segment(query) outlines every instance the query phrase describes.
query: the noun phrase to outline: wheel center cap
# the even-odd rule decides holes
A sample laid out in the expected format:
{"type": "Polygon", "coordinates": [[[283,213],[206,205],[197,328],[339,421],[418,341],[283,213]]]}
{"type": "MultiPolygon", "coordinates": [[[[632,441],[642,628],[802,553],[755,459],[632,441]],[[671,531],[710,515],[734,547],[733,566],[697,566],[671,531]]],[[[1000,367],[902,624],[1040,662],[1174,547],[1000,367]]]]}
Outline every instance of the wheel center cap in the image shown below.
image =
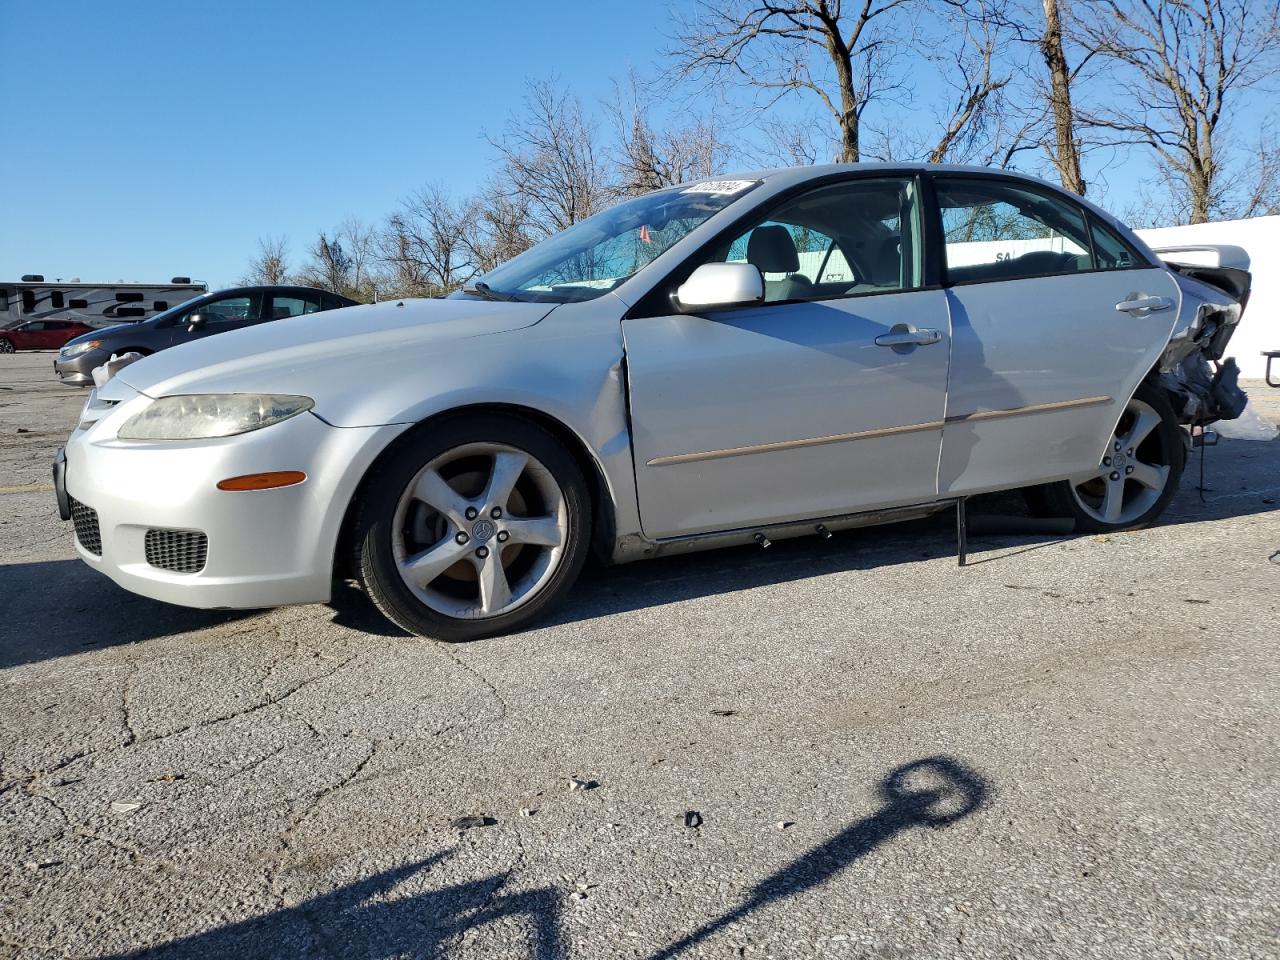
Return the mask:
{"type": "Polygon", "coordinates": [[[1125,454],[1121,452],[1117,452],[1113,458],[1113,465],[1118,469],[1123,470],[1127,463],[1125,454]]]}
{"type": "Polygon", "coordinates": [[[496,531],[496,527],[494,523],[487,519],[479,519],[473,523],[472,530],[473,539],[480,543],[485,543],[495,535],[496,531]]]}

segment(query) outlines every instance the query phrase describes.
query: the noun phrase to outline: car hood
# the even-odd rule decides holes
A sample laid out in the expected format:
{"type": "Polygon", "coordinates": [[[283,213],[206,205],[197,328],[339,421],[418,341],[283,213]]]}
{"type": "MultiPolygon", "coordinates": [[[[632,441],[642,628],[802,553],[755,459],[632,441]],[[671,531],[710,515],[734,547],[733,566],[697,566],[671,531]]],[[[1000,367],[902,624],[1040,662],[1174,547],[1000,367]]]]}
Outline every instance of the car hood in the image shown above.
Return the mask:
{"type": "Polygon", "coordinates": [[[309,396],[317,399],[317,413],[328,385],[356,380],[371,386],[413,361],[414,356],[440,342],[495,334],[533,325],[549,314],[556,304],[451,300],[407,300],[339,309],[278,320],[182,344],[147,357],[125,368],[117,376],[126,384],[151,397],[185,393],[263,392],[309,396]]]}
{"type": "MultiPolygon", "coordinates": [[[[94,328],[71,339],[64,346],[70,346],[85,341],[93,340],[114,339],[123,336],[128,332],[137,330],[140,324],[118,323],[106,327],[94,328]]],[[[87,327],[92,325],[86,323],[87,327]]]]}

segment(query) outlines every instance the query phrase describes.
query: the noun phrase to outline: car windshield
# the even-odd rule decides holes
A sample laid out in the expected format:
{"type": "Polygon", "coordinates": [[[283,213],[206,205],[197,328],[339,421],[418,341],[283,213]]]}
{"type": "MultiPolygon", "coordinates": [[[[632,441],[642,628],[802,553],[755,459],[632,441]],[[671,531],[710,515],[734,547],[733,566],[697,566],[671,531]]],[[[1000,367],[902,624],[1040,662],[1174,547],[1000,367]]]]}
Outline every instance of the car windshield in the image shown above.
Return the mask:
{"type": "Polygon", "coordinates": [[[595,299],[619,285],[715,214],[737,200],[761,182],[753,180],[715,180],[666,189],[629,200],[566,229],[485,275],[475,289],[495,298],[562,303],[595,299]]]}

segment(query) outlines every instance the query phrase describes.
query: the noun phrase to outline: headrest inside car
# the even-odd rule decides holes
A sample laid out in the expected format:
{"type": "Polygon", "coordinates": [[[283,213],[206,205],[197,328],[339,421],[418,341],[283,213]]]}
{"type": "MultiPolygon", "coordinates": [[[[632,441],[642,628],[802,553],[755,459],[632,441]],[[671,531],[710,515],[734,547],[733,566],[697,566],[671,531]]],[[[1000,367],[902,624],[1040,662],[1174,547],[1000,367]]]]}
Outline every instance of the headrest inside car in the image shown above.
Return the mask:
{"type": "Polygon", "coordinates": [[[791,235],[787,228],[781,225],[759,226],[753,230],[748,241],[747,260],[763,273],[790,273],[798,271],[799,267],[798,253],[791,235]]]}

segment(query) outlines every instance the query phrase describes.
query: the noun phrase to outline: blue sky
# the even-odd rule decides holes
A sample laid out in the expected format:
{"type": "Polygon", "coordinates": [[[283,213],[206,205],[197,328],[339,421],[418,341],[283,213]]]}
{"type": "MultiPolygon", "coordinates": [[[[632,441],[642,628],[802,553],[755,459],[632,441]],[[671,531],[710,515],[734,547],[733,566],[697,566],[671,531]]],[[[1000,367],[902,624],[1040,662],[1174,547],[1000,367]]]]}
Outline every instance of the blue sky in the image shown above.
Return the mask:
{"type": "MultiPolygon", "coordinates": [[[[302,246],[349,215],[378,221],[412,190],[433,181],[462,194],[476,186],[493,166],[493,152],[483,135],[498,133],[521,99],[526,78],[556,75],[591,107],[606,97],[630,66],[650,71],[671,32],[666,0],[620,4],[599,0],[449,2],[373,0],[358,4],[315,0],[221,0],[214,4],[149,0],[0,0],[0,100],[9,136],[0,154],[0,279],[14,279],[24,273],[89,280],[165,280],[180,273],[223,286],[239,277],[262,236],[288,236],[296,266],[302,246]]],[[[1146,174],[1140,163],[1108,171],[1104,201],[1122,214],[1133,184],[1146,174]]]]}
{"type": "Polygon", "coordinates": [[[588,100],[603,98],[629,61],[643,67],[662,44],[662,4],[486,2],[329,2],[325,0],[220,0],[216,3],[58,0],[0,0],[0,100],[10,136],[0,153],[0,279],[35,271],[51,278],[164,280],[181,273],[222,285],[236,279],[263,235],[287,235],[295,249],[350,213],[372,221],[389,212],[403,196],[432,179],[464,192],[484,178],[493,154],[482,134],[497,133],[520,98],[525,77],[557,74],[588,100]],[[608,46],[586,35],[614,38],[608,46]]]}

